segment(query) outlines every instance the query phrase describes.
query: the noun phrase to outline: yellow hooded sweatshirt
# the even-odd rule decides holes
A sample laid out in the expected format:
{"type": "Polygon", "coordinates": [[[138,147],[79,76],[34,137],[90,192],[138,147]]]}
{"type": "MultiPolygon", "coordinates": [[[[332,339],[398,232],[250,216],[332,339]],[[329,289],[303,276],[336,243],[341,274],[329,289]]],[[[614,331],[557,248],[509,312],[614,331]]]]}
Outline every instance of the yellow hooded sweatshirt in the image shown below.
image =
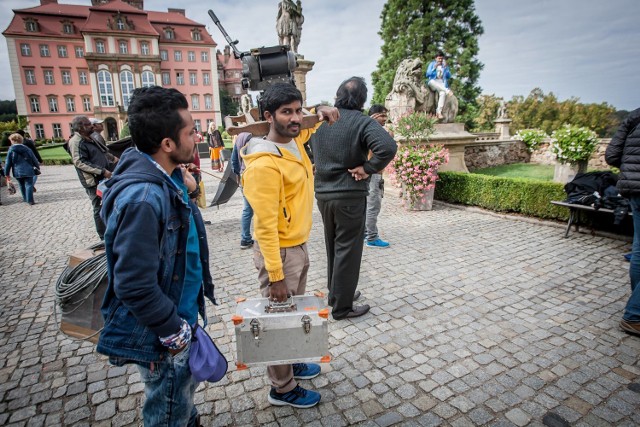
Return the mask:
{"type": "Polygon", "coordinates": [[[301,159],[285,148],[263,138],[252,138],[240,152],[246,167],[242,175],[242,183],[244,195],[254,211],[254,233],[264,259],[270,282],[276,282],[284,279],[283,267],[279,248],[293,247],[305,243],[308,239],[312,224],[312,215],[314,192],[314,185],[312,164],[303,146],[317,127],[303,130],[295,140],[301,159]]]}

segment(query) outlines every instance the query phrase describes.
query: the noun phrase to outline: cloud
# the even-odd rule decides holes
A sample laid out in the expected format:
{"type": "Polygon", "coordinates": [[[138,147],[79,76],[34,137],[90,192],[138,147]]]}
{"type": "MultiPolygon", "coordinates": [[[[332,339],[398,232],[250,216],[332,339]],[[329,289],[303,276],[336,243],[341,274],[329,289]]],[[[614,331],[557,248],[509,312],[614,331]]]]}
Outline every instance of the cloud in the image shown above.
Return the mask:
{"type": "MultiPolygon", "coordinates": [[[[480,61],[484,64],[479,83],[485,93],[492,93],[509,99],[514,95],[527,95],[535,86],[565,99],[574,96],[585,102],[607,102],[621,109],[634,109],[640,105],[637,94],[640,87],[640,27],[637,22],[640,15],[640,0],[585,1],[581,0],[476,0],[475,7],[486,31],[480,38],[480,61]]],[[[301,0],[305,19],[299,51],[309,60],[315,61],[315,66],[307,76],[308,103],[313,104],[325,100],[332,100],[341,81],[353,75],[362,76],[370,83],[380,55],[380,14],[385,0],[301,0]]],[[[240,50],[278,44],[275,27],[278,0],[219,0],[207,2],[199,0],[146,0],[146,8],[165,12],[170,7],[184,8],[188,17],[206,25],[221,50],[226,42],[207,14],[209,8],[213,9],[232,38],[239,39],[240,50]]],[[[2,0],[3,9],[27,8],[39,5],[39,0],[2,0]]],[[[0,74],[9,76],[6,43],[0,43],[0,74]]],[[[0,87],[0,99],[14,99],[11,81],[0,87]]],[[[0,26],[4,30],[9,24],[12,14],[0,14],[0,26]]],[[[90,5],[90,0],[59,0],[60,3],[90,5]]]]}

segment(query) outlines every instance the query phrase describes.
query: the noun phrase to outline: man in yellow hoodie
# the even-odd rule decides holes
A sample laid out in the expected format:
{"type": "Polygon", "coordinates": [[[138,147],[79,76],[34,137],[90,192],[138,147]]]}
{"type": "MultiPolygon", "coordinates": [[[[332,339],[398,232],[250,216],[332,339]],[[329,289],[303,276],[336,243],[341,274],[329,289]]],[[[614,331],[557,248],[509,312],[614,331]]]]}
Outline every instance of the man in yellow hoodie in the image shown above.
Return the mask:
{"type": "MultiPolygon", "coordinates": [[[[270,131],[265,138],[252,138],[240,152],[246,166],[242,178],[244,194],[254,211],[254,237],[257,243],[254,247],[254,259],[263,296],[279,302],[285,301],[288,295],[301,295],[305,293],[309,260],[306,242],[311,231],[314,193],[313,167],[304,145],[321,122],[313,129],[301,129],[302,113],[302,96],[295,86],[279,82],[267,89],[260,100],[265,119],[270,123],[270,131]]],[[[291,365],[273,365],[266,368],[272,385],[267,401],[278,406],[288,405],[299,408],[308,408],[316,405],[320,400],[320,393],[304,389],[297,384],[296,379],[312,379],[320,373],[320,365],[300,363],[291,365]]],[[[329,107],[318,108],[318,117],[331,123],[338,118],[337,108],[329,107]]]]}

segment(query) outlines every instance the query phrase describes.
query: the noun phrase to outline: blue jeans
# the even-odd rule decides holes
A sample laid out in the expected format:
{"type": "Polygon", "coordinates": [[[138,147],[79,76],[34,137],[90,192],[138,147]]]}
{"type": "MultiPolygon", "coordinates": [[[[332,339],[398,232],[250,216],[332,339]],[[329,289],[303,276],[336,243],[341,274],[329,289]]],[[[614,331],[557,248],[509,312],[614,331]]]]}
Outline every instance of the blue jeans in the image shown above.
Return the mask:
{"type": "Polygon", "coordinates": [[[32,203],[34,201],[33,194],[33,177],[20,177],[22,178],[16,178],[17,182],[18,180],[20,190],[23,200],[28,203],[32,203]]]}
{"type": "Polygon", "coordinates": [[[138,365],[141,378],[145,385],[145,392],[146,400],[143,407],[143,420],[145,426],[179,427],[196,426],[197,411],[194,404],[194,394],[199,383],[193,378],[188,364],[190,349],[190,345],[175,356],[168,355],[165,359],[150,366],[138,365]]]}
{"type": "Polygon", "coordinates": [[[625,308],[623,319],[632,322],[640,322],[640,197],[630,197],[630,203],[633,214],[633,218],[634,234],[632,248],[632,255],[630,263],[630,269],[631,295],[625,308]]]}
{"type": "Polygon", "coordinates": [[[253,210],[246,198],[245,198],[243,194],[243,209],[241,217],[241,242],[252,242],[251,229],[251,222],[253,215],[253,210]]]}

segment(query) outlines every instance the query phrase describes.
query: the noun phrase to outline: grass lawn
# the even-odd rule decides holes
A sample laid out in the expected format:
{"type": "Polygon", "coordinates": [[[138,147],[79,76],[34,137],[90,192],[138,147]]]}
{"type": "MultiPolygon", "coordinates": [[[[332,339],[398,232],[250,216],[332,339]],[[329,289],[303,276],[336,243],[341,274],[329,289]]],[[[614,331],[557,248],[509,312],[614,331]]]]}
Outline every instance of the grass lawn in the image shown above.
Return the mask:
{"type": "Polygon", "coordinates": [[[49,159],[50,160],[55,160],[72,159],[62,146],[58,146],[56,147],[41,149],[39,151],[40,156],[45,160],[49,159]]]}
{"type": "Polygon", "coordinates": [[[517,164],[511,164],[475,170],[473,173],[510,178],[523,178],[550,181],[553,179],[554,171],[554,165],[546,165],[527,163],[521,163],[517,164]]]}

